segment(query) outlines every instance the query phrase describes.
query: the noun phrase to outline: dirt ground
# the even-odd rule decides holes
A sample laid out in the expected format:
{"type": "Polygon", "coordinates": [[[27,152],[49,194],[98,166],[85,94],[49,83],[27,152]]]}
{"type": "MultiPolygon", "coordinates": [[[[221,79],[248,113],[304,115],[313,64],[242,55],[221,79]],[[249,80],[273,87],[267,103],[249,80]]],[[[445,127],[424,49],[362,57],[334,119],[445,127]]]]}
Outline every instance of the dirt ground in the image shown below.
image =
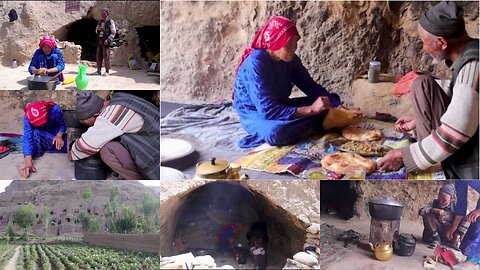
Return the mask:
{"type": "MultiPolygon", "coordinates": [[[[346,269],[355,270],[406,270],[423,269],[423,258],[428,255],[433,256],[433,250],[428,248],[421,240],[423,225],[420,223],[409,221],[402,221],[400,227],[400,233],[411,233],[418,239],[414,254],[409,257],[403,257],[394,255],[391,260],[384,262],[376,260],[367,243],[360,243],[347,257],[336,262],[328,266],[326,270],[346,269]]],[[[322,213],[321,218],[321,223],[326,223],[334,226],[339,229],[344,230],[352,229],[364,235],[369,235],[370,226],[370,222],[361,220],[354,218],[346,221],[333,216],[322,213]]],[[[452,250],[460,261],[464,261],[465,257],[459,251],[452,250]]],[[[435,269],[440,270],[446,270],[451,268],[447,266],[437,263],[435,269]]]]}
{"type": "MultiPolygon", "coordinates": [[[[155,76],[151,76],[147,74],[146,70],[131,70],[126,67],[113,67],[111,68],[109,77],[88,75],[96,71],[96,67],[87,67],[87,75],[89,80],[88,90],[159,90],[159,77],[155,76]]],[[[0,90],[28,90],[28,86],[27,77],[30,76],[27,65],[20,66],[16,68],[7,67],[0,65],[0,90]]],[[[65,78],[76,77],[78,72],[78,65],[74,64],[66,64],[64,74],[65,78]]],[[[76,86],[74,82],[67,85],[57,85],[56,90],[76,90],[76,86]]],[[[102,72],[105,71],[103,67],[102,72]]]]}
{"type": "MultiPolygon", "coordinates": [[[[74,164],[68,160],[66,154],[54,153],[45,153],[43,156],[38,158],[33,161],[36,172],[29,176],[28,180],[70,180],[74,179],[74,164]]],[[[17,154],[10,154],[0,160],[0,168],[2,168],[2,179],[9,180],[21,180],[23,179],[17,171],[24,166],[24,159],[22,153],[17,154]]]]}
{"type": "Polygon", "coordinates": [[[16,268],[16,263],[18,259],[19,255],[19,252],[20,246],[17,246],[15,250],[14,256],[10,259],[8,263],[5,267],[4,270],[15,270],[16,268]]]}

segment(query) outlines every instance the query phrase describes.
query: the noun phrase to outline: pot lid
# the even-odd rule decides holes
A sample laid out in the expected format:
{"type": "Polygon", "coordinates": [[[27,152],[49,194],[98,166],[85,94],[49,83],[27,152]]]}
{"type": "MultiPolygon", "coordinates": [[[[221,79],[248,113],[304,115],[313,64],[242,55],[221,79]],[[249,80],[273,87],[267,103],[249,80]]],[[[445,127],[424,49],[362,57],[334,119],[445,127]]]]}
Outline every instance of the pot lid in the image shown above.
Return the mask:
{"type": "Polygon", "coordinates": [[[399,202],[388,198],[380,198],[382,199],[377,199],[370,201],[370,203],[384,205],[394,206],[403,207],[399,202]]]}
{"type": "Polygon", "coordinates": [[[415,237],[411,234],[401,233],[400,235],[400,239],[403,241],[410,243],[415,243],[416,241],[415,237]]]}
{"type": "Polygon", "coordinates": [[[225,160],[216,160],[216,158],[212,158],[208,161],[207,161],[197,164],[196,172],[200,175],[205,175],[212,174],[225,171],[229,166],[229,162],[225,160]]]}

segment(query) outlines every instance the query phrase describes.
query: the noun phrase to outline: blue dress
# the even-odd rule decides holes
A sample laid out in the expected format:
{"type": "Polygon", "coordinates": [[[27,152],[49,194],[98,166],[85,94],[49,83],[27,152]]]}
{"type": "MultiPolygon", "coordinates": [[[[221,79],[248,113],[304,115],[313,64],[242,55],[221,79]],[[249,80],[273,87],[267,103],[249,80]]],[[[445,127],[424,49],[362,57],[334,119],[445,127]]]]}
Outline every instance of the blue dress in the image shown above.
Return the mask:
{"type": "Polygon", "coordinates": [[[238,71],[234,86],[234,97],[233,104],[239,115],[241,124],[249,135],[241,139],[239,143],[239,147],[254,147],[266,142],[271,145],[281,146],[294,144],[304,138],[313,130],[320,131],[326,112],[316,116],[293,119],[297,107],[311,105],[319,96],[327,96],[332,106],[337,107],[341,103],[338,95],[329,93],[325,88],[315,82],[301,62],[300,58],[296,54],[292,62],[276,61],[265,50],[259,49],[253,51],[245,60],[238,71]],[[294,85],[307,95],[306,97],[289,99],[294,85]]]}
{"type": "Polygon", "coordinates": [[[56,104],[50,108],[48,115],[47,123],[39,127],[33,127],[25,115],[24,117],[24,126],[23,149],[23,155],[26,156],[31,155],[33,158],[42,156],[45,151],[56,153],[67,153],[67,140],[66,127],[63,116],[63,112],[59,106],[56,104]],[[64,145],[61,150],[57,150],[52,142],[54,138],[59,131],[63,132],[62,138],[64,142],[64,145]]]}
{"type": "MultiPolygon", "coordinates": [[[[480,263],[480,218],[477,218],[476,222],[471,224],[470,225],[461,243],[460,248],[462,252],[465,256],[469,257],[469,261],[480,263]]],[[[480,181],[476,180],[472,180],[468,181],[456,181],[455,185],[457,197],[457,206],[455,214],[459,216],[465,216],[467,209],[467,204],[468,186],[469,186],[480,194],[480,181]]],[[[477,202],[476,209],[480,209],[480,198],[477,202]]]]}
{"type": "MultiPolygon", "coordinates": [[[[65,69],[65,66],[62,52],[59,48],[55,48],[50,55],[46,55],[43,50],[39,48],[35,52],[28,68],[29,73],[33,76],[32,69],[46,68],[48,69],[56,67],[58,70],[58,72],[52,73],[47,74],[47,76],[54,76],[61,72],[65,69]]],[[[64,80],[63,75],[60,75],[56,80],[57,84],[64,80]]]]}

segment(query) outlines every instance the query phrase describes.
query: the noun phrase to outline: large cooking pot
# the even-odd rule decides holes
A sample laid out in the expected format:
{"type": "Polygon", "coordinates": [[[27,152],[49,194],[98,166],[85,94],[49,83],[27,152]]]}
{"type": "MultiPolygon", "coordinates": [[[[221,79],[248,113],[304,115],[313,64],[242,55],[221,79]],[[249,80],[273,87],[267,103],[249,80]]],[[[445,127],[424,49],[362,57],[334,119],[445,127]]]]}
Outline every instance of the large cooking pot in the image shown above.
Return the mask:
{"type": "Polygon", "coordinates": [[[58,73],[57,75],[52,77],[46,76],[40,76],[34,75],[27,77],[28,85],[28,89],[31,90],[55,90],[56,88],[56,84],[55,80],[57,76],[62,73],[58,73]]]}
{"type": "Polygon", "coordinates": [[[107,170],[108,168],[105,163],[101,160],[99,153],[84,159],[74,161],[74,175],[77,180],[105,180],[107,176],[107,170]]]}
{"type": "Polygon", "coordinates": [[[88,126],[81,124],[75,113],[75,110],[63,110],[63,114],[65,123],[67,127],[82,128],[88,128],[88,126]]]}
{"type": "Polygon", "coordinates": [[[411,234],[407,234],[401,233],[398,238],[394,243],[394,252],[396,255],[403,256],[409,256],[413,255],[416,245],[416,238],[411,234]]]}
{"type": "Polygon", "coordinates": [[[384,220],[398,220],[401,218],[403,207],[400,203],[394,200],[387,198],[380,199],[376,199],[369,202],[369,212],[372,218],[384,220]]]}

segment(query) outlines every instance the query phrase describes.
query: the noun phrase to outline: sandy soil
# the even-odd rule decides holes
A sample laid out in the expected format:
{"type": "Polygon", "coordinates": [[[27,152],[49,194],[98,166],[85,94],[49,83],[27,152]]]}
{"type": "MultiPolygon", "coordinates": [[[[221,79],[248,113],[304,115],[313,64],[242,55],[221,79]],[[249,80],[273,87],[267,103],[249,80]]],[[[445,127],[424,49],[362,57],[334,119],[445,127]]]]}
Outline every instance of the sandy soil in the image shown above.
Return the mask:
{"type": "MultiPolygon", "coordinates": [[[[400,233],[411,233],[418,239],[414,254],[409,257],[403,257],[394,255],[391,260],[384,262],[376,260],[367,243],[361,243],[346,257],[328,266],[326,270],[346,269],[353,270],[406,270],[423,269],[423,260],[424,256],[433,256],[433,250],[428,248],[421,240],[423,225],[420,223],[406,221],[402,221],[400,227],[400,233]]],[[[344,230],[352,229],[364,235],[368,235],[370,228],[370,222],[353,218],[347,221],[322,213],[321,216],[321,222],[333,225],[338,228],[344,230]]],[[[459,251],[452,250],[460,261],[464,261],[465,257],[459,251]]],[[[437,263],[436,270],[446,270],[451,268],[448,266],[437,263]]]]}
{"type": "MultiPolygon", "coordinates": [[[[159,77],[155,76],[149,76],[145,70],[130,70],[126,67],[112,67],[110,73],[110,77],[88,75],[89,81],[88,90],[159,90],[159,77]]],[[[27,77],[31,75],[28,73],[26,65],[20,66],[16,68],[7,67],[0,65],[0,90],[28,90],[27,84],[28,86],[27,77]]],[[[65,78],[76,77],[78,72],[78,65],[72,64],[67,64],[64,73],[65,78]]],[[[56,90],[76,90],[76,86],[74,82],[67,85],[57,85],[56,90]]],[[[96,71],[96,68],[92,67],[87,67],[87,75],[96,71]]],[[[101,72],[105,72],[103,68],[101,72]]]]}
{"type": "MultiPolygon", "coordinates": [[[[36,172],[29,176],[28,180],[70,180],[74,179],[74,164],[68,160],[66,154],[52,153],[45,153],[43,156],[38,158],[33,161],[36,172]]],[[[2,168],[2,174],[1,178],[7,180],[19,180],[23,179],[17,171],[24,166],[24,156],[20,153],[18,154],[10,154],[0,160],[0,168],[2,168]]]]}
{"type": "Polygon", "coordinates": [[[20,246],[17,246],[15,250],[14,256],[10,259],[8,263],[5,267],[4,270],[15,270],[16,268],[16,263],[18,259],[19,255],[19,250],[20,246]]]}

